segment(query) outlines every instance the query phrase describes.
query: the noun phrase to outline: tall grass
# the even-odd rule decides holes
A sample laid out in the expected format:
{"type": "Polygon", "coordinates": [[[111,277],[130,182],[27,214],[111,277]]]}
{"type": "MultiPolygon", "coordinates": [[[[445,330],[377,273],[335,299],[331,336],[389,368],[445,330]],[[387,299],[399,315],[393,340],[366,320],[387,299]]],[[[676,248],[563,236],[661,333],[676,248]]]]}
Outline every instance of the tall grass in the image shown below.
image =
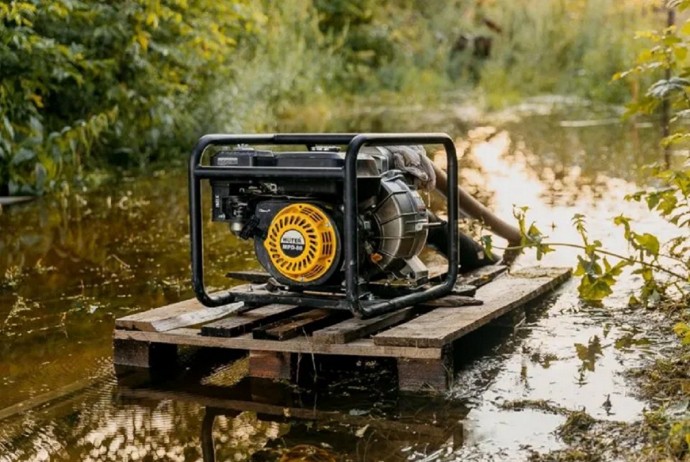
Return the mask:
{"type": "Polygon", "coordinates": [[[231,132],[273,130],[279,117],[289,117],[294,106],[318,107],[320,102],[335,93],[332,87],[336,74],[342,70],[342,62],[334,51],[334,44],[319,31],[317,14],[310,1],[289,0],[282,2],[265,1],[256,3],[259,33],[239,45],[233,55],[234,63],[232,75],[217,77],[214,90],[210,92],[202,109],[214,115],[206,131],[213,130],[231,132]]]}
{"type": "Polygon", "coordinates": [[[495,35],[492,55],[480,71],[480,88],[487,92],[490,104],[495,105],[516,100],[526,95],[553,93],[575,95],[602,102],[619,103],[628,100],[638,89],[620,84],[610,84],[611,76],[617,71],[627,68],[643,45],[632,39],[636,30],[657,26],[666,20],[662,10],[643,0],[515,0],[491,2],[482,13],[501,26],[504,32],[495,35]]]}

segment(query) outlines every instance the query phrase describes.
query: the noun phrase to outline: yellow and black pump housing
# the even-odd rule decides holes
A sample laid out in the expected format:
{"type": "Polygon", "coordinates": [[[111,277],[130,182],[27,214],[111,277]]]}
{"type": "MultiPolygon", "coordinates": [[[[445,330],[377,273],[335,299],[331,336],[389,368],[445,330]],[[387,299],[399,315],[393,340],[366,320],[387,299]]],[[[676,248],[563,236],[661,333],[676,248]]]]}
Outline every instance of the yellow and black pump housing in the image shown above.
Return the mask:
{"type": "Polygon", "coordinates": [[[367,317],[441,297],[451,292],[457,279],[459,260],[457,216],[457,155],[451,138],[445,134],[398,133],[394,134],[314,134],[206,135],[199,140],[191,155],[189,169],[190,229],[193,288],[198,298],[205,306],[218,306],[242,300],[247,307],[271,303],[286,303],[307,306],[349,310],[356,316],[367,317]],[[226,223],[237,237],[253,241],[256,258],[266,272],[264,284],[249,291],[234,290],[210,296],[204,284],[203,234],[201,181],[210,181],[212,220],[226,223]],[[417,166],[406,168],[411,158],[428,162],[423,146],[443,147],[448,167],[446,223],[434,222],[418,190],[417,166]],[[426,244],[429,228],[444,225],[447,239],[442,250],[448,260],[448,269],[442,277],[431,280],[419,256],[426,244]],[[383,291],[380,282],[392,278],[403,282],[383,291]]]}

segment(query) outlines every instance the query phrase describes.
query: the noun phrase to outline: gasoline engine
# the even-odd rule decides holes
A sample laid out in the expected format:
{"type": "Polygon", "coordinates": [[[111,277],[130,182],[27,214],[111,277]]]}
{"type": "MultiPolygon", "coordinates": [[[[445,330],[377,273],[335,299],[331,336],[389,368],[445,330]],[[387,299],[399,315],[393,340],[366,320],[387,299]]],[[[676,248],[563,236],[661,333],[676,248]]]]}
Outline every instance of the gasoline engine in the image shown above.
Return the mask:
{"type": "MultiPolygon", "coordinates": [[[[445,283],[430,284],[428,270],[419,257],[426,244],[430,228],[443,227],[452,242],[456,237],[457,216],[449,212],[449,224],[436,219],[427,208],[419,191],[434,188],[434,171],[423,147],[413,141],[441,143],[454,151],[447,156],[455,161],[455,151],[446,135],[389,135],[391,143],[384,145],[373,134],[355,150],[350,147],[344,152],[339,145],[354,142],[355,135],[281,135],[267,135],[266,144],[303,144],[307,149],[283,151],[257,146],[257,139],[218,135],[222,142],[206,141],[214,146],[206,165],[201,165],[201,157],[208,146],[197,147],[190,167],[190,208],[192,215],[192,249],[194,286],[200,301],[210,306],[237,300],[253,303],[291,303],[349,309],[358,315],[368,315],[408,306],[412,301],[426,300],[447,294],[453,286],[457,273],[457,247],[449,242],[445,253],[452,253],[445,283]],[[242,293],[235,291],[219,299],[207,295],[203,283],[200,205],[199,179],[210,179],[212,221],[227,222],[232,233],[244,240],[252,240],[256,258],[269,276],[265,285],[242,293]],[[357,156],[348,168],[346,156],[357,156]],[[397,143],[410,139],[409,144],[397,143]]],[[[454,188],[457,180],[453,177],[448,189],[454,188]]]]}
{"type": "MultiPolygon", "coordinates": [[[[343,280],[343,184],[336,182],[288,178],[267,180],[212,181],[213,220],[228,222],[233,233],[243,239],[253,239],[257,259],[270,275],[281,284],[294,289],[321,288],[340,284],[343,280]]],[[[393,147],[363,148],[357,160],[357,223],[360,241],[359,269],[361,278],[368,280],[389,273],[415,283],[426,282],[428,271],[418,257],[425,245],[430,224],[426,206],[414,183],[421,181],[410,173],[394,168],[394,156],[400,156],[400,149],[413,151],[413,147],[393,147]]],[[[213,166],[268,166],[277,168],[296,167],[310,169],[343,166],[344,155],[333,148],[313,147],[311,151],[278,153],[239,147],[233,150],[219,152],[210,159],[213,166]]],[[[416,147],[420,156],[427,156],[420,147],[416,147]]],[[[431,173],[419,171],[428,178],[434,171],[429,169],[431,173]]]]}

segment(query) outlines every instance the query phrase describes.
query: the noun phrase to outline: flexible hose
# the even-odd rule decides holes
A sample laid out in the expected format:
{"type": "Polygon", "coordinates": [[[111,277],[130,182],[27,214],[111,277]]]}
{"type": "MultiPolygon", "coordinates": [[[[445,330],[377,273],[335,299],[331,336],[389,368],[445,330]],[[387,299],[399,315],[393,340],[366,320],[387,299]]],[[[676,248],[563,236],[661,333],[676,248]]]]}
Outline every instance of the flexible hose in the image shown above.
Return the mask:
{"type": "MultiPolygon", "coordinates": [[[[475,219],[479,220],[492,232],[508,241],[509,245],[514,246],[520,245],[521,241],[521,235],[519,229],[503,220],[488,209],[460,187],[458,185],[458,201],[460,210],[475,219]]],[[[436,189],[446,198],[447,184],[447,174],[434,163],[433,168],[436,175],[436,189]]]]}

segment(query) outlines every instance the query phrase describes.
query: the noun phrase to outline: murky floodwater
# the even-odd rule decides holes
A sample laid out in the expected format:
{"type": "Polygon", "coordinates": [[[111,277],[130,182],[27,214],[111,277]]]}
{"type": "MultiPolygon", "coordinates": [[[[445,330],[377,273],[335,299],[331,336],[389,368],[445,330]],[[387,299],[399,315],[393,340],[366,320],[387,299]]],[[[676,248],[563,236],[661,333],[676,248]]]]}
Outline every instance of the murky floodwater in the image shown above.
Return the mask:
{"type": "MultiPolygon", "coordinates": [[[[557,449],[562,445],[554,431],[565,417],[537,409],[505,409],[514,400],[545,400],[570,409],[585,409],[596,418],[626,421],[637,420],[646,404],[638,399],[622,372],[663,353],[665,333],[653,330],[649,314],[623,308],[637,281],[629,275],[621,284],[622,292],[598,307],[578,302],[574,281],[527,311],[527,321],[516,329],[501,327],[462,339],[457,349],[458,381],[451,393],[440,399],[400,397],[395,389],[395,380],[385,363],[348,363],[320,375],[317,382],[297,388],[244,379],[234,386],[246,365],[220,353],[210,365],[192,356],[191,368],[165,377],[128,372],[117,382],[111,368],[111,334],[115,317],[191,297],[189,287],[186,172],[178,171],[156,172],[149,178],[124,178],[115,185],[62,200],[47,198],[5,210],[0,217],[0,414],[0,460],[199,460],[213,442],[219,460],[361,460],[523,460],[531,450],[557,449]]],[[[643,125],[618,124],[614,112],[578,105],[554,110],[546,100],[492,118],[498,129],[471,129],[462,119],[473,112],[449,106],[433,113],[417,108],[351,115],[327,123],[331,131],[446,131],[474,144],[464,161],[463,182],[503,217],[511,217],[512,205],[529,205],[531,218],[555,241],[578,242],[569,220],[576,211],[587,214],[590,233],[615,251],[627,250],[610,218],[622,212],[642,220],[642,226],[663,235],[663,225],[646,217],[645,210],[621,201],[625,194],[635,190],[636,166],[654,160],[655,131],[643,125]]],[[[207,258],[211,285],[224,286],[223,270],[256,267],[251,246],[235,241],[223,227],[216,227],[210,235],[207,258]]],[[[548,256],[543,264],[572,266],[575,252],[562,249],[548,256]]],[[[521,256],[517,266],[536,264],[533,255],[521,256]]],[[[290,129],[307,130],[311,127],[289,125],[290,129]]]]}

